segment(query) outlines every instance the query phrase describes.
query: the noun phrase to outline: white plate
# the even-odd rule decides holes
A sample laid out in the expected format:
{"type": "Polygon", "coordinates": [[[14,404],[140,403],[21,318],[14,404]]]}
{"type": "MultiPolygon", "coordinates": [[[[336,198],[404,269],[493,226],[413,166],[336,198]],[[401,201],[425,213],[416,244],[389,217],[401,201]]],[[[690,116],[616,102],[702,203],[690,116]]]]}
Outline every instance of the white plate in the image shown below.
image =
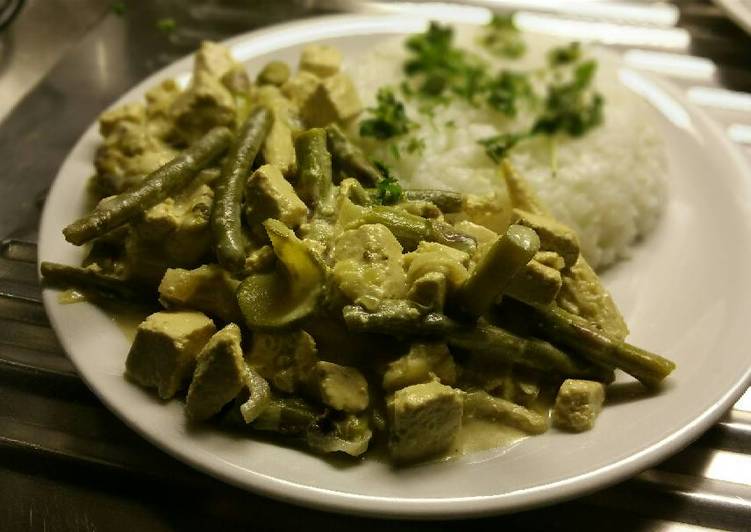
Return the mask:
{"type": "Polygon", "coordinates": [[[751,0],[713,0],[715,4],[721,7],[727,14],[731,18],[748,33],[751,34],[751,0]]]}
{"type": "MultiPolygon", "coordinates": [[[[670,86],[624,69],[624,80],[651,100],[669,152],[669,204],[656,232],[638,247],[633,258],[608,272],[605,277],[632,328],[632,342],[675,359],[679,366],[662,393],[649,399],[617,402],[606,408],[593,431],[575,436],[554,431],[529,439],[509,449],[482,452],[452,462],[428,464],[397,470],[379,462],[367,460],[343,467],[302,451],[235,437],[217,430],[189,431],[180,402],[163,403],[123,378],[124,361],[129,345],[124,335],[107,315],[89,304],[59,305],[54,291],[44,290],[44,302],[59,339],[85,381],[107,406],[144,437],[186,463],[233,484],[282,500],[323,509],[376,516],[427,518],[451,518],[514,511],[583,494],[635,474],[684,447],[717,420],[748,385],[750,374],[747,350],[751,252],[751,176],[738,155],[707,117],[670,86]]],[[[234,38],[227,43],[253,73],[272,57],[294,63],[303,44],[321,40],[343,49],[349,61],[387,36],[422,30],[426,20],[401,17],[338,16],[288,24],[234,38]]],[[[84,183],[92,171],[92,160],[99,138],[94,124],[83,135],[62,166],[48,198],[40,230],[39,259],[78,265],[82,251],[64,241],[60,229],[84,212],[84,183]]],[[[147,88],[167,77],[186,76],[192,61],[187,57],[142,82],[116,103],[141,99],[147,88]]]]}

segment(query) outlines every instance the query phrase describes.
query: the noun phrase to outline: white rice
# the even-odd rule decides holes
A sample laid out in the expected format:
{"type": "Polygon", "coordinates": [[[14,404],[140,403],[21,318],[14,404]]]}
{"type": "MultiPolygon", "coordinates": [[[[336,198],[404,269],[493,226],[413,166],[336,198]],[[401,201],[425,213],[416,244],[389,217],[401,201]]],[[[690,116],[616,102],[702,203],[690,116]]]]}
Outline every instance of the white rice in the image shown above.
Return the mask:
{"type": "MultiPolygon", "coordinates": [[[[602,50],[589,50],[588,55],[598,58],[596,85],[605,98],[604,123],[579,139],[561,136],[557,143],[557,173],[552,175],[550,142],[544,139],[523,143],[512,152],[511,160],[520,173],[532,184],[554,215],[579,233],[583,254],[594,267],[603,267],[627,256],[634,241],[648,233],[655,225],[663,204],[666,161],[663,144],[656,130],[651,109],[642,100],[619,83],[617,77],[617,58],[602,50]]],[[[450,105],[438,107],[432,119],[418,112],[416,101],[405,101],[409,118],[420,125],[415,134],[426,142],[422,153],[409,155],[403,148],[397,161],[384,144],[363,139],[363,143],[373,156],[387,161],[405,186],[416,188],[439,188],[481,194],[502,190],[503,185],[496,165],[485,153],[478,140],[503,132],[528,127],[533,119],[530,113],[521,113],[514,121],[490,110],[476,108],[455,97],[450,105]],[[446,127],[452,121],[455,127],[446,127]]],[[[349,70],[365,106],[374,105],[377,88],[386,85],[397,87],[403,79],[402,67],[406,54],[401,38],[382,46],[361,58],[349,70]]],[[[526,70],[544,67],[546,50],[567,43],[547,36],[526,34],[527,52],[520,60],[504,61],[487,55],[475,44],[474,29],[458,28],[456,38],[458,46],[471,49],[499,68],[526,70]]]]}

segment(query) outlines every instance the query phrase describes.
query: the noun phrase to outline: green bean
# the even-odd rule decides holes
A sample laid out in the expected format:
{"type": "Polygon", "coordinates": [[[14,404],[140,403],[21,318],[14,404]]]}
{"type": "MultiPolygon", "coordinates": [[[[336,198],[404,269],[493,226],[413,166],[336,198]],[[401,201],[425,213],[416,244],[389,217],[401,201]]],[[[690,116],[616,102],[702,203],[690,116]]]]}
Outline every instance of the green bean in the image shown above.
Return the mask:
{"type": "Polygon", "coordinates": [[[472,417],[485,418],[505,424],[531,434],[539,434],[545,432],[548,427],[547,418],[531,410],[507,400],[492,396],[484,391],[477,391],[464,394],[464,413],[472,417]]]}
{"type": "Polygon", "coordinates": [[[169,162],[152,173],[135,189],[122,193],[108,201],[105,206],[96,209],[86,216],[65,227],[63,231],[66,240],[76,245],[81,245],[126,223],[187,185],[201,169],[205,167],[226,149],[233,136],[227,128],[218,127],[211,130],[200,139],[169,162]]]}
{"type": "Polygon", "coordinates": [[[343,308],[343,317],[348,329],[354,332],[382,334],[399,337],[418,337],[441,338],[451,346],[472,352],[498,363],[510,365],[515,364],[562,377],[585,378],[611,383],[614,378],[612,370],[575,358],[546,341],[535,338],[524,338],[500,327],[483,323],[475,324],[462,324],[438,312],[422,313],[417,306],[406,306],[401,302],[384,303],[378,312],[369,312],[358,306],[352,305],[343,308]]]}
{"type": "Polygon", "coordinates": [[[305,434],[314,427],[316,422],[323,414],[323,410],[302,399],[294,397],[278,397],[270,399],[268,403],[251,424],[254,429],[273,432],[291,436],[299,436],[305,434]]]}
{"type": "Polygon", "coordinates": [[[64,288],[71,288],[86,292],[91,292],[110,299],[125,301],[143,302],[152,301],[155,294],[144,287],[128,281],[101,273],[89,268],[69,266],[45,261],[40,266],[42,276],[45,282],[53,286],[64,288]]]}
{"type": "Polygon", "coordinates": [[[346,197],[356,205],[363,206],[371,206],[377,203],[376,200],[376,190],[364,188],[360,182],[353,178],[347,178],[342,180],[339,187],[339,193],[345,197],[346,197]]]}
{"type": "Polygon", "coordinates": [[[554,251],[564,259],[565,266],[571,268],[576,262],[580,253],[579,242],[578,237],[574,231],[566,226],[547,216],[527,212],[520,209],[513,209],[512,218],[513,223],[525,226],[531,228],[538,234],[540,242],[540,248],[544,250],[554,251]]]}
{"type": "Polygon", "coordinates": [[[526,227],[517,225],[511,225],[503,236],[499,237],[482,257],[460,290],[459,299],[461,308],[473,316],[479,316],[487,312],[514,277],[532,258],[539,248],[539,239],[535,231],[526,227]]]}
{"type": "Polygon", "coordinates": [[[326,131],[320,128],[313,128],[299,135],[295,142],[295,149],[298,162],[298,173],[296,189],[299,196],[311,209],[316,210],[323,203],[327,203],[330,198],[333,184],[332,179],[332,166],[331,157],[327,148],[326,131]]]}
{"type": "Polygon", "coordinates": [[[424,308],[417,304],[402,300],[383,301],[378,311],[370,312],[357,305],[349,305],[344,307],[342,313],[346,325],[351,332],[384,334],[389,336],[404,337],[414,336],[423,337],[444,337],[456,329],[456,323],[451,320],[443,314],[432,312],[427,314],[424,308]]]}
{"type": "Polygon", "coordinates": [[[546,341],[532,337],[524,338],[500,327],[486,324],[479,324],[475,327],[466,327],[457,330],[445,338],[446,342],[452,347],[464,349],[491,360],[504,364],[514,364],[564,377],[590,379],[608,383],[614,380],[613,370],[574,357],[546,341]]]}
{"type": "Polygon", "coordinates": [[[371,187],[375,186],[383,177],[376,167],[371,163],[360,149],[348,140],[346,136],[336,124],[329,124],[326,128],[329,149],[336,165],[340,171],[349,177],[354,177],[366,186],[371,187]]]}
{"type": "Polygon", "coordinates": [[[562,280],[560,272],[533,259],[522,268],[511,280],[504,290],[503,294],[528,304],[545,305],[553,304],[562,284],[562,280]]]}
{"type": "Polygon", "coordinates": [[[241,229],[241,205],[243,189],[247,175],[271,125],[271,113],[266,107],[260,106],[254,109],[243,125],[237,139],[233,145],[223,167],[221,176],[216,187],[213,209],[211,215],[211,227],[216,254],[220,264],[230,271],[235,272],[243,268],[245,257],[244,241],[241,229]]]}
{"type": "Polygon", "coordinates": [[[425,189],[421,190],[417,189],[410,190],[402,190],[402,198],[411,201],[427,201],[432,203],[438,207],[444,214],[460,212],[464,208],[465,196],[461,193],[452,191],[425,189]]]}
{"type": "Polygon", "coordinates": [[[415,250],[421,241],[431,241],[440,243],[465,252],[472,252],[476,246],[476,241],[470,236],[458,231],[448,224],[439,220],[426,219],[409,213],[398,208],[383,206],[373,206],[363,210],[363,213],[357,225],[380,223],[389,229],[406,250],[415,250]]]}
{"type": "MultiPolygon", "coordinates": [[[[562,286],[557,296],[557,303],[562,307],[580,313],[590,321],[600,326],[610,334],[624,339],[628,333],[628,328],[622,315],[613,300],[583,256],[579,255],[578,260],[568,270],[563,272],[562,286]]],[[[501,165],[502,173],[512,206],[534,214],[550,216],[549,212],[526,181],[516,172],[506,158],[501,165]]]]}
{"type": "MultiPolygon", "coordinates": [[[[408,201],[426,201],[432,203],[437,207],[445,214],[459,212],[464,208],[465,196],[461,193],[450,191],[427,189],[408,189],[401,191],[401,199],[408,201]]],[[[369,203],[375,203],[378,193],[376,189],[365,189],[370,198],[369,203]]]]}
{"type": "Polygon", "coordinates": [[[263,67],[257,76],[256,81],[259,85],[270,85],[281,86],[290,78],[290,69],[288,65],[281,61],[271,61],[263,67]]]}
{"type": "Polygon", "coordinates": [[[617,339],[597,329],[587,321],[558,307],[540,308],[531,306],[536,328],[539,334],[567,347],[576,353],[597,364],[617,367],[628,373],[648,387],[655,387],[676,368],[675,362],[617,339]]]}

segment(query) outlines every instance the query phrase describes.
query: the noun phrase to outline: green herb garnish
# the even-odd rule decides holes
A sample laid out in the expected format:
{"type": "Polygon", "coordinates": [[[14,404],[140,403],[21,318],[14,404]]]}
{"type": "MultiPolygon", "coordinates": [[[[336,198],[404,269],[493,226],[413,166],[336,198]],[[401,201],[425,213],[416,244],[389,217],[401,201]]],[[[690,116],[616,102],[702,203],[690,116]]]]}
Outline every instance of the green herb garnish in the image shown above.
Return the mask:
{"type": "Polygon", "coordinates": [[[504,159],[510,150],[521,141],[531,136],[530,133],[505,133],[479,140],[478,142],[485,147],[486,154],[497,163],[504,159]]]}
{"type": "MultiPolygon", "coordinates": [[[[563,134],[579,137],[603,121],[603,97],[591,88],[597,65],[596,61],[582,61],[584,50],[579,42],[551,49],[546,56],[550,69],[532,73],[502,70],[494,76],[482,59],[454,45],[454,33],[451,27],[432,22],[424,33],[411,36],[405,43],[409,55],[403,66],[407,79],[401,85],[402,93],[407,97],[421,97],[419,112],[432,118],[434,107],[448,102],[452,96],[460,96],[476,108],[487,107],[512,118],[517,117],[522,101],[528,101],[536,115],[530,128],[505,133],[479,140],[487,153],[495,162],[503,159],[513,147],[523,140],[539,135],[553,136],[563,134]],[[541,75],[540,81],[547,83],[541,95],[530,80],[532,75],[541,75]]],[[[511,17],[495,16],[480,37],[480,44],[495,54],[513,58],[524,54],[526,46],[511,17]]],[[[374,131],[369,134],[378,138],[389,138],[385,135],[378,137],[374,131]]],[[[557,157],[551,157],[555,167],[557,157]]],[[[411,146],[405,148],[411,153],[411,146]]]]}
{"type": "Polygon", "coordinates": [[[360,122],[360,135],[364,137],[373,137],[380,140],[384,140],[407,133],[415,124],[408,118],[403,104],[395,96],[393,90],[387,87],[383,87],[378,90],[377,96],[377,105],[366,110],[374,117],[365,119],[360,122]]]}
{"type": "Polygon", "coordinates": [[[555,67],[573,63],[579,60],[582,55],[582,50],[580,42],[572,42],[565,46],[557,47],[550,50],[547,54],[548,62],[550,66],[555,67]]]}
{"type": "Polygon", "coordinates": [[[424,33],[411,36],[406,42],[406,46],[412,56],[404,63],[404,72],[417,81],[417,91],[422,97],[439,98],[447,92],[456,94],[470,101],[483,89],[487,74],[485,65],[477,58],[458,48],[453,45],[453,29],[431,21],[428,30],[424,33]]]}
{"type": "Polygon", "coordinates": [[[553,84],[549,88],[545,104],[545,109],[533,126],[532,133],[545,133],[551,135],[561,132],[577,137],[582,135],[603,121],[603,97],[598,93],[589,90],[598,64],[594,61],[588,61],[578,65],[574,71],[573,78],[570,82],[559,84],[553,84]]]}
{"type": "Polygon", "coordinates": [[[534,93],[532,87],[526,74],[504,70],[493,80],[488,85],[488,92],[486,100],[490,107],[510,117],[515,117],[517,114],[517,105],[520,100],[534,98],[534,93]]]}
{"type": "Polygon", "coordinates": [[[411,154],[420,153],[424,150],[426,145],[424,140],[417,137],[412,137],[408,142],[406,146],[406,151],[411,154]]]}
{"type": "Polygon", "coordinates": [[[522,56],[526,50],[526,45],[519,30],[514,24],[512,15],[501,16],[495,14],[479,40],[480,44],[493,54],[499,56],[513,59],[522,56]]]}
{"type": "Polygon", "coordinates": [[[170,33],[174,32],[177,26],[176,21],[172,18],[162,18],[157,21],[156,25],[157,29],[165,33],[170,33]]]}
{"type": "MultiPolygon", "coordinates": [[[[542,113],[538,116],[533,125],[528,131],[507,133],[480,140],[490,158],[497,162],[504,158],[512,148],[522,140],[538,135],[547,135],[552,138],[561,133],[576,137],[582,136],[593,128],[602,123],[604,98],[590,88],[598,66],[595,60],[589,60],[576,65],[569,81],[561,82],[554,80],[548,85],[542,113]]],[[[509,106],[516,103],[514,98],[510,105],[507,100],[499,99],[497,110],[515,109],[509,106]]],[[[554,143],[551,154],[551,165],[554,176],[557,170],[557,159],[554,143]]]]}
{"type": "Polygon", "coordinates": [[[402,189],[396,177],[392,175],[388,167],[380,161],[373,161],[374,166],[379,170],[383,177],[376,186],[376,198],[377,202],[383,205],[389,205],[397,203],[400,199],[402,194],[402,189]]]}

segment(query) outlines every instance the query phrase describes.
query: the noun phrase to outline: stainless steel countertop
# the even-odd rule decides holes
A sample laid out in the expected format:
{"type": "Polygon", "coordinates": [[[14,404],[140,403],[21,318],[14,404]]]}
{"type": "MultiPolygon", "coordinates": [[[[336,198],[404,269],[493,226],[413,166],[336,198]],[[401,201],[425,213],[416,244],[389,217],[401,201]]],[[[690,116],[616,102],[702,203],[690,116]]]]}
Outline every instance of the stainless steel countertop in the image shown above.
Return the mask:
{"type": "MultiPolygon", "coordinates": [[[[192,470],[145,442],[106,410],[80,380],[58,344],[41,306],[35,266],[37,222],[46,191],[63,159],[86,126],[121,93],[148,74],[193,50],[201,39],[220,39],[279,21],[341,10],[386,11],[405,7],[389,2],[236,0],[125,2],[128,11],[121,17],[108,10],[104,0],[50,1],[54,8],[91,9],[77,18],[73,33],[95,24],[80,42],[66,50],[63,34],[43,55],[51,65],[54,55],[62,58],[0,125],[0,269],[0,530],[230,530],[251,528],[277,530],[348,525],[371,531],[387,527],[394,530],[477,529],[563,530],[568,529],[659,530],[690,529],[695,526],[742,530],[751,528],[751,393],[747,393],[720,422],[680,454],[626,482],[570,502],[528,512],[461,523],[389,523],[301,509],[235,489],[192,470]],[[168,35],[156,29],[157,19],[174,17],[178,28],[168,35]]],[[[564,19],[605,28],[610,44],[635,66],[664,73],[696,103],[705,107],[750,158],[751,118],[751,41],[712,4],[700,1],[658,2],[589,2],[589,11],[565,2],[547,2],[547,15],[539,13],[540,1],[475,1],[503,7],[539,7],[530,20],[543,23],[564,19]]],[[[11,105],[2,93],[5,74],[0,63],[0,112],[11,105]]],[[[48,9],[39,0],[29,2],[28,11],[48,9]]],[[[27,69],[27,84],[45,68],[27,69]]],[[[29,35],[16,35],[19,43],[29,35]]]]}

